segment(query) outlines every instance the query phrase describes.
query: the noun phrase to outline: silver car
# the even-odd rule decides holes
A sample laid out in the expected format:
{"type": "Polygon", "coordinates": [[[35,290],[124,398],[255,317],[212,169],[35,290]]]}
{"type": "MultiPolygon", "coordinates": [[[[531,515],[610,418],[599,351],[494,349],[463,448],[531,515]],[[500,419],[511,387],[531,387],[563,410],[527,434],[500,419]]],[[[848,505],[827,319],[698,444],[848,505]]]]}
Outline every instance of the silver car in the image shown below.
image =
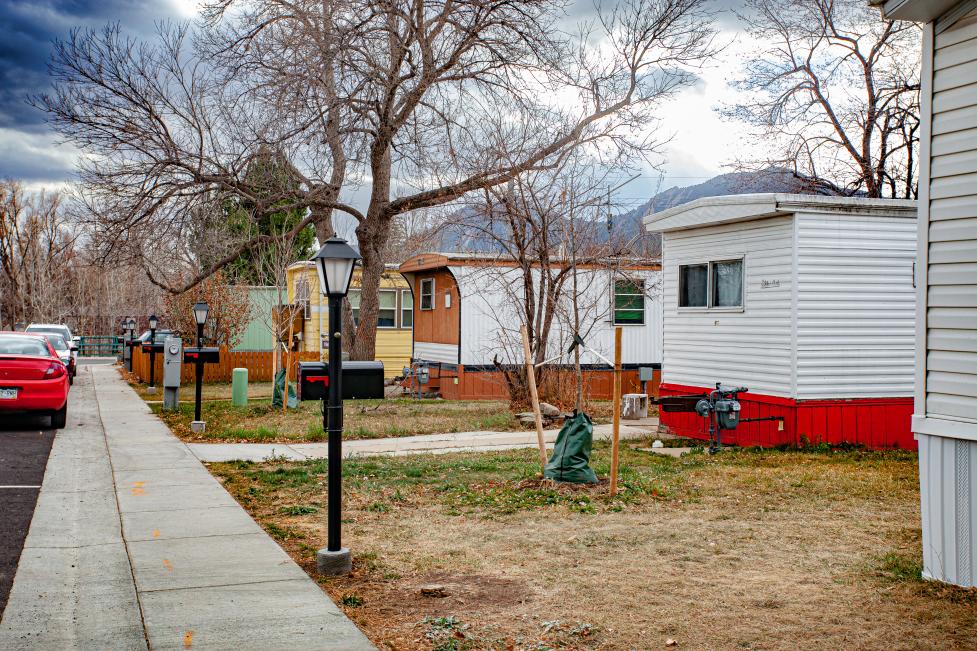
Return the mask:
{"type": "Polygon", "coordinates": [[[74,366],[77,367],[78,350],[79,338],[73,336],[68,326],[61,324],[30,323],[25,330],[25,332],[43,334],[60,334],[68,343],[71,348],[71,355],[75,363],[74,366]]]}

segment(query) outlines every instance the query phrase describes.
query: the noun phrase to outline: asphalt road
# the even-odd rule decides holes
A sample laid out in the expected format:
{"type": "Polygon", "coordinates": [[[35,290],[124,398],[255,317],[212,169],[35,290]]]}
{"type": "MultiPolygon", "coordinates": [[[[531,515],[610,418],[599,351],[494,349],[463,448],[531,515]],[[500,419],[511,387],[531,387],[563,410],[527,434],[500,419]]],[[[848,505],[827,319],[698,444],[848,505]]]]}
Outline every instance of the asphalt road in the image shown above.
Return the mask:
{"type": "Polygon", "coordinates": [[[13,581],[23,545],[30,525],[55,433],[49,426],[49,418],[43,417],[0,415],[0,616],[4,610],[13,581]]]}

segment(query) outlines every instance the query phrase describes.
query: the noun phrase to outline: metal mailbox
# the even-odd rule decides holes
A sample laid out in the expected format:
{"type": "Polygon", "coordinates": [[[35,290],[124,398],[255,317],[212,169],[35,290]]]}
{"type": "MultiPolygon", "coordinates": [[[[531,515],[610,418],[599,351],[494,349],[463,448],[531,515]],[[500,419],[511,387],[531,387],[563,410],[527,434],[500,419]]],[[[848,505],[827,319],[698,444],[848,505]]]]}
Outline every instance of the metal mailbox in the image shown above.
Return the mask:
{"type": "Polygon", "coordinates": [[[184,363],[219,363],[220,359],[220,351],[218,347],[186,347],[184,350],[184,363]]]}
{"type": "Polygon", "coordinates": [[[327,398],[328,384],[328,374],[327,365],[322,362],[299,362],[298,371],[298,396],[299,400],[322,400],[327,398]]]}
{"type": "Polygon", "coordinates": [[[146,353],[152,352],[155,353],[164,353],[164,342],[154,342],[146,341],[141,344],[142,351],[146,353]]]}
{"type": "MultiPolygon", "coordinates": [[[[342,399],[382,399],[384,395],[384,370],[383,363],[379,361],[342,361],[342,399]]],[[[298,372],[298,396],[300,400],[318,400],[327,398],[328,388],[328,365],[323,362],[300,362],[298,372]]]]}
{"type": "Polygon", "coordinates": [[[342,394],[342,399],[384,399],[384,367],[382,361],[343,361],[342,394]]]}

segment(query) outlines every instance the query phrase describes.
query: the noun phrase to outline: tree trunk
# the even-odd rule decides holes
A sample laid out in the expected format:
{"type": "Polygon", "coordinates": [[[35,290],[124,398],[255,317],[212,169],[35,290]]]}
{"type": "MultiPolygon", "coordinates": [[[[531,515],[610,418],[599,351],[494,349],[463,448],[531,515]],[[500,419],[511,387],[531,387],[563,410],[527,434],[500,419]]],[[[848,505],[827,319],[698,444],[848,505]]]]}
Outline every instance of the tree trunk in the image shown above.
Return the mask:
{"type": "Polygon", "coordinates": [[[348,350],[351,360],[373,360],[375,356],[379,290],[380,281],[385,268],[385,251],[392,217],[388,211],[390,191],[391,159],[389,147],[384,147],[382,152],[373,151],[372,162],[373,184],[368,212],[365,220],[355,229],[362,259],[361,266],[359,321],[348,350]]]}

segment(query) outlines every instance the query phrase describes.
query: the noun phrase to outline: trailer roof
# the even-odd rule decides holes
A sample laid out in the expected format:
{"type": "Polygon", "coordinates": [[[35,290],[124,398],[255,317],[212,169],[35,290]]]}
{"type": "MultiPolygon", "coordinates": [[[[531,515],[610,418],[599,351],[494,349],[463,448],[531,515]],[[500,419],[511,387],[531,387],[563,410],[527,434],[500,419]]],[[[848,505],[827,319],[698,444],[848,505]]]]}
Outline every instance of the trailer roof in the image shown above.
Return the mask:
{"type": "Polygon", "coordinates": [[[869,4],[878,7],[885,18],[890,19],[924,22],[930,22],[943,15],[956,5],[961,4],[964,0],[869,0],[869,4]]]}
{"type": "MultiPolygon", "coordinates": [[[[454,252],[426,252],[414,256],[403,262],[399,267],[400,273],[408,273],[454,266],[490,267],[503,267],[516,266],[515,261],[510,257],[498,254],[454,252]]],[[[654,263],[638,263],[628,260],[620,260],[619,269],[659,271],[661,265],[654,263]]],[[[577,268],[589,268],[597,266],[592,264],[580,263],[577,268]]],[[[554,261],[554,266],[558,265],[558,261],[554,261]]],[[[609,258],[608,263],[614,263],[609,258]]],[[[607,267],[603,263],[600,267],[607,267]]]]}
{"type": "Polygon", "coordinates": [[[656,213],[647,214],[643,219],[646,229],[653,232],[664,232],[694,228],[702,226],[746,221],[801,212],[840,213],[864,216],[868,215],[909,218],[916,218],[916,202],[912,200],[880,199],[773,193],[763,193],[706,197],[656,213]]]}

